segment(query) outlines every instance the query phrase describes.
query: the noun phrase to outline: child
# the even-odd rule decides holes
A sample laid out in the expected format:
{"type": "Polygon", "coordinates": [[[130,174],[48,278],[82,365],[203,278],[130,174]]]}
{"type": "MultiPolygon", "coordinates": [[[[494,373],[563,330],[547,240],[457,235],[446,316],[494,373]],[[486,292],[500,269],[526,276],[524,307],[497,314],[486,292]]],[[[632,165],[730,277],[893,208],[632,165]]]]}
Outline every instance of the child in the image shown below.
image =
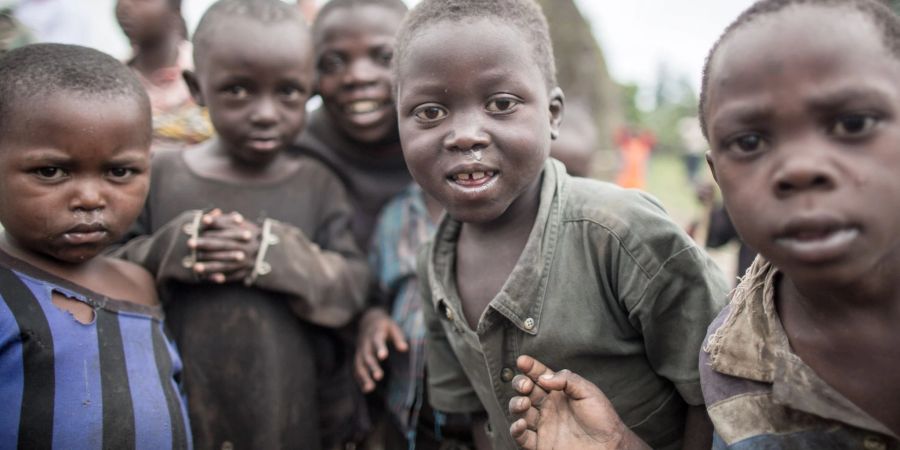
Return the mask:
{"type": "Polygon", "coordinates": [[[330,345],[334,345],[328,329],[345,325],[362,306],[368,282],[366,262],[354,243],[350,223],[351,211],[339,181],[319,162],[283,151],[303,128],[306,101],[313,89],[313,54],[309,33],[296,7],[278,0],[223,0],[211,6],[202,19],[195,34],[196,71],[185,74],[197,103],[208,107],[217,137],[185,152],[160,152],[155,158],[152,188],[134,240],[121,251],[127,258],[141,263],[156,275],[173,334],[185,359],[185,384],[198,448],[278,448],[287,447],[320,448],[318,414],[332,406],[316,403],[316,355],[338,359],[330,345]]]}
{"type": "MultiPolygon", "coordinates": [[[[707,60],[700,106],[704,129],[712,148],[708,159],[738,233],[761,253],[732,295],[731,302],[711,325],[700,359],[703,391],[715,429],[715,449],[780,449],[897,448],[900,442],[900,334],[896,333],[900,318],[900,262],[896,229],[900,226],[900,84],[900,19],[884,6],[871,0],[836,1],[766,0],[754,5],[728,27],[707,60]]],[[[543,380],[531,396],[544,397],[547,390],[565,389],[568,399],[556,392],[538,401],[542,409],[527,408],[531,400],[517,399],[514,413],[528,417],[514,425],[513,434],[525,448],[544,448],[543,433],[565,422],[575,427],[556,444],[563,448],[598,448],[571,439],[600,424],[598,411],[604,411],[602,393],[569,373],[543,380]]]]}
{"type": "Polygon", "coordinates": [[[178,385],[182,364],[163,331],[162,316],[151,277],[139,266],[98,255],[125,233],[140,212],[149,187],[150,103],[141,85],[127,67],[101,52],[77,46],[41,43],[11,51],[0,60],[0,221],[5,229],[0,235],[0,397],[5,404],[0,417],[0,447],[12,448],[191,448],[186,409],[178,385]]]}
{"type": "Polygon", "coordinates": [[[367,248],[379,213],[385,203],[408,186],[411,180],[403,158],[397,133],[396,112],[391,90],[390,65],[393,53],[394,36],[407,9],[402,0],[331,0],[322,7],[313,26],[317,73],[317,89],[324,106],[312,113],[307,128],[297,143],[301,152],[319,159],[335,171],[347,189],[354,210],[353,223],[354,236],[360,248],[367,248]]]}
{"type": "Polygon", "coordinates": [[[167,147],[179,147],[200,142],[210,137],[212,130],[206,111],[195,104],[182,77],[182,70],[192,70],[191,45],[187,38],[187,28],[181,13],[181,0],[117,0],[115,12],[118,22],[131,44],[134,54],[127,64],[137,73],[151,100],[154,126],[154,148],[167,147]]]}
{"type": "Polygon", "coordinates": [[[516,357],[521,353],[535,354],[554,365],[577,368],[609,392],[617,411],[636,434],[656,448],[675,448],[683,437],[705,432],[693,423],[704,416],[696,360],[704,328],[718,312],[726,287],[714,265],[647,195],[595,181],[569,177],[560,163],[548,159],[552,137],[556,137],[563,110],[563,97],[555,82],[553,57],[544,16],[531,0],[425,0],[409,13],[398,35],[395,74],[400,133],[404,155],[415,180],[448,211],[418,269],[423,289],[430,400],[436,410],[455,413],[487,411],[493,448],[514,448],[506,404],[515,394],[512,384],[516,357]]]}

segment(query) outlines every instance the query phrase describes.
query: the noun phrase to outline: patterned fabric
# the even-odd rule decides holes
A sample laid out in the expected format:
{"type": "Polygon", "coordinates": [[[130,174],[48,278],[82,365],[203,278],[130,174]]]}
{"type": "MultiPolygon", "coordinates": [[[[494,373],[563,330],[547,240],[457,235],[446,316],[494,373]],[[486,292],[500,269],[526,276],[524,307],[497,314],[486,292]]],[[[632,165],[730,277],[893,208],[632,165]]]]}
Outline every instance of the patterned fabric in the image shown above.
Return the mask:
{"type": "Polygon", "coordinates": [[[187,40],[179,46],[177,62],[174,66],[159,69],[149,76],[145,76],[136,70],[134,71],[147,92],[151,102],[153,126],[153,144],[155,149],[162,147],[180,147],[201,142],[212,136],[213,132],[207,110],[195,104],[187,86],[182,77],[183,70],[193,70],[192,57],[192,45],[187,40]]]}
{"type": "Polygon", "coordinates": [[[419,249],[433,234],[436,225],[429,218],[421,189],[417,184],[412,184],[387,204],[378,221],[370,254],[370,262],[374,276],[379,285],[379,289],[390,303],[389,307],[393,320],[401,327],[411,347],[407,353],[392,352],[389,363],[391,377],[388,382],[388,407],[402,429],[407,435],[415,429],[422,404],[424,391],[424,338],[425,330],[421,308],[421,299],[416,271],[416,260],[419,249]]]}
{"type": "Polygon", "coordinates": [[[734,292],[730,305],[723,310],[709,328],[706,342],[700,356],[700,369],[702,388],[709,414],[715,427],[714,448],[738,450],[763,448],[777,450],[847,449],[856,448],[879,450],[900,448],[900,439],[885,426],[855,405],[826,383],[792,351],[775,306],[775,284],[781,272],[759,256],[734,292]]]}
{"type": "Polygon", "coordinates": [[[160,309],[110,299],[55,277],[0,252],[0,378],[0,397],[5,402],[0,417],[0,447],[76,449],[124,448],[183,449],[192,447],[185,403],[178,383],[182,366],[174,347],[164,334],[160,309]],[[71,314],[56,307],[52,302],[53,292],[93,306],[95,319],[86,325],[76,321],[71,314]]]}

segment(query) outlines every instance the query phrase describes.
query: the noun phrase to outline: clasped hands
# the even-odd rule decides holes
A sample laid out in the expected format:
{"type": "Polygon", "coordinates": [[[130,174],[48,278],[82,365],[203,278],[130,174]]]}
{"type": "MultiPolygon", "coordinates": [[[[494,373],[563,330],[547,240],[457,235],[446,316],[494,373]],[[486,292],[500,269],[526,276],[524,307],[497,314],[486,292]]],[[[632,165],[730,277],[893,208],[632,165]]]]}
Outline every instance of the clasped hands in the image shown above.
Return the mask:
{"type": "Polygon", "coordinates": [[[241,281],[252,272],[260,245],[260,228],[254,222],[248,221],[238,212],[224,213],[217,208],[201,216],[197,236],[188,240],[187,244],[190,249],[196,252],[196,259],[191,269],[198,278],[218,284],[241,281]]]}

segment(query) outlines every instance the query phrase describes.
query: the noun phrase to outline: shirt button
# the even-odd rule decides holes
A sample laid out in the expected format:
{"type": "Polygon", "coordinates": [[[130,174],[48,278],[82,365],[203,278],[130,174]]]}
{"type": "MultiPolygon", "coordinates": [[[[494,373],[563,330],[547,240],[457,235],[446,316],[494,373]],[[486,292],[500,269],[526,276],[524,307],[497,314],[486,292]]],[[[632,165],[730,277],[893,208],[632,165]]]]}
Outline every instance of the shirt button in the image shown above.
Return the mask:
{"type": "Polygon", "coordinates": [[[524,328],[527,330],[531,330],[535,327],[535,322],[533,318],[529,317],[524,322],[524,328]]]}
{"type": "Polygon", "coordinates": [[[453,321],[453,317],[454,317],[452,309],[448,308],[450,307],[445,307],[445,315],[448,320],[453,321]]]}
{"type": "Polygon", "coordinates": [[[882,438],[875,436],[867,436],[864,440],[863,445],[866,450],[885,450],[887,447],[886,442],[882,438]]]}
{"type": "Polygon", "coordinates": [[[501,372],[501,379],[505,382],[511,382],[514,377],[515,374],[513,370],[509,368],[503,368],[501,372]]]}

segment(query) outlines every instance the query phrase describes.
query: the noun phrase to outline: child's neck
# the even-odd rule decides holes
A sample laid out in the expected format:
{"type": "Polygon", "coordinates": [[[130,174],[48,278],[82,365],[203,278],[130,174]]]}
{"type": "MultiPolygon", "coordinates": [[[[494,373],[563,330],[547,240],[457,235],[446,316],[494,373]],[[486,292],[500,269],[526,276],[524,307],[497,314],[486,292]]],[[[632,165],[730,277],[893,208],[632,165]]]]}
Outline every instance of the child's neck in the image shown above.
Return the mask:
{"type": "Polygon", "coordinates": [[[456,283],[464,315],[470,327],[476,330],[481,316],[491,301],[500,291],[516,266],[526,245],[535,221],[539,207],[541,180],[539,176],[538,180],[513,202],[507,210],[497,219],[488,223],[463,223],[457,246],[456,271],[456,283]]]}
{"type": "Polygon", "coordinates": [[[28,264],[60,278],[66,279],[78,283],[84,276],[84,274],[91,271],[96,258],[92,258],[86,261],[78,263],[71,263],[58,260],[23,248],[15,242],[15,240],[5,232],[0,232],[0,248],[7,254],[28,264]]]}
{"type": "Polygon", "coordinates": [[[130,64],[142,74],[148,76],[160,69],[174,66],[178,59],[181,40],[177,35],[173,34],[162,38],[137,44],[134,58],[130,64]]]}
{"type": "Polygon", "coordinates": [[[816,286],[798,286],[785,276],[781,278],[776,286],[776,307],[792,351],[826,383],[864,411],[890,428],[896,433],[900,432],[900,405],[895,400],[900,397],[900,382],[890,375],[900,372],[900,336],[896,331],[900,318],[900,286],[889,287],[898,283],[885,281],[874,289],[868,290],[839,289],[830,291],[816,286]]]}

